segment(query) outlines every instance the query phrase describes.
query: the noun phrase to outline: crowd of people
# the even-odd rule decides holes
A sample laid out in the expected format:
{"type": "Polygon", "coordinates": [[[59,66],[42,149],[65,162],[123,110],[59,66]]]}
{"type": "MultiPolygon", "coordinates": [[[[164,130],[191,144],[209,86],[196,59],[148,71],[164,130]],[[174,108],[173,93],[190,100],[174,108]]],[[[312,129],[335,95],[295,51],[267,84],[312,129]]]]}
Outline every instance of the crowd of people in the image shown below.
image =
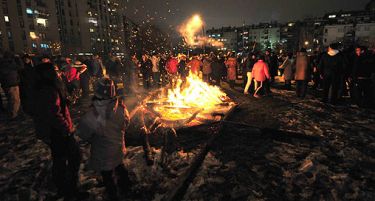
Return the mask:
{"type": "Polygon", "coordinates": [[[284,81],[284,90],[292,90],[292,81],[294,81],[296,94],[297,98],[305,98],[306,96],[309,84],[311,84],[312,94],[316,95],[321,98],[322,102],[334,105],[343,103],[343,97],[348,97],[350,101],[345,101],[349,104],[361,107],[374,107],[375,101],[375,83],[374,79],[375,71],[375,55],[373,51],[369,51],[366,47],[358,46],[352,50],[346,49],[342,49],[338,43],[329,45],[326,52],[321,53],[315,52],[310,56],[304,48],[294,54],[292,53],[277,55],[267,50],[264,55],[251,53],[245,58],[241,60],[242,72],[245,79],[244,86],[244,94],[249,94],[249,91],[254,93],[254,97],[259,97],[259,92],[264,95],[270,94],[270,88],[273,84],[276,76],[284,81]],[[255,87],[249,88],[253,85],[255,87]]]}
{"type": "Polygon", "coordinates": [[[140,90],[152,90],[172,83],[178,78],[184,80],[191,74],[195,74],[211,85],[221,86],[224,81],[232,88],[236,88],[241,74],[243,79],[243,93],[247,95],[252,94],[257,98],[271,94],[271,88],[277,84],[275,78],[282,78],[285,90],[293,90],[292,83],[296,84],[295,89],[297,98],[306,98],[309,83],[313,84],[311,90],[322,91],[321,96],[323,102],[334,104],[340,103],[341,97],[349,95],[353,104],[363,107],[370,107],[374,105],[374,75],[375,71],[374,54],[363,47],[358,47],[352,52],[340,50],[338,44],[331,44],[326,53],[310,55],[303,48],[295,54],[291,53],[278,55],[269,50],[240,56],[232,52],[225,54],[196,54],[189,56],[182,54],[144,54],[140,57],[135,56],[120,58],[109,54],[104,61],[99,55],[75,57],[50,57],[45,55],[40,57],[28,55],[19,56],[6,51],[2,54],[0,64],[0,83],[7,100],[7,107],[0,101],[0,109],[7,112],[10,121],[15,121],[21,113],[29,115],[34,121],[37,137],[50,146],[53,162],[52,177],[57,189],[57,197],[65,197],[65,200],[79,200],[87,197],[88,193],[78,191],[78,172],[81,159],[79,146],[75,137],[77,134],[81,140],[91,143],[90,167],[101,174],[110,200],[118,200],[118,188],[126,193],[131,183],[122,161],[125,151],[125,130],[130,121],[128,112],[124,102],[124,94],[129,95],[140,93],[140,90]],[[76,129],[73,124],[69,109],[75,102],[90,101],[92,105],[87,113],[81,119],[76,129]],[[122,91],[117,90],[119,85],[123,85],[122,91]],[[117,182],[112,176],[116,174],[117,182]],[[93,91],[93,98],[89,95],[93,91]]]}

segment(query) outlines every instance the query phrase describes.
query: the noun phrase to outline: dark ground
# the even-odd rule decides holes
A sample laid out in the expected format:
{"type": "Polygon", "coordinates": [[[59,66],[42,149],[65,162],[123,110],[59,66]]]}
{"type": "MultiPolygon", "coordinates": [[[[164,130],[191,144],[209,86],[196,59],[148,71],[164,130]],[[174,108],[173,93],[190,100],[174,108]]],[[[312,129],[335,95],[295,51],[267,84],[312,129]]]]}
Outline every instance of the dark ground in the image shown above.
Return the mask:
{"type": "MultiPolygon", "coordinates": [[[[185,195],[184,200],[375,200],[375,111],[349,106],[331,106],[320,103],[317,99],[310,95],[305,100],[297,99],[293,92],[273,89],[273,96],[257,99],[243,95],[239,92],[227,89],[228,95],[240,105],[238,109],[225,124],[223,131],[214,143],[185,195]]],[[[35,138],[32,122],[28,117],[16,122],[6,122],[2,115],[0,126],[0,200],[49,200],[54,190],[50,180],[50,156],[48,147],[35,138]]],[[[160,200],[174,188],[178,179],[187,168],[201,148],[202,144],[209,138],[207,126],[199,129],[188,130],[179,133],[179,139],[182,150],[171,157],[172,161],[166,168],[161,168],[158,164],[148,168],[144,163],[140,141],[136,133],[129,133],[129,154],[124,161],[131,172],[136,185],[133,189],[133,195],[123,200],[160,200]]],[[[100,181],[93,172],[86,170],[84,163],[88,156],[88,148],[86,144],[82,149],[84,157],[81,169],[80,179],[83,189],[89,190],[91,194],[90,200],[102,200],[103,187],[100,186],[100,181]]],[[[87,107],[74,106],[71,111],[76,122],[87,107]]],[[[131,98],[128,103],[133,107],[137,102],[137,98],[131,98]]],[[[155,147],[155,158],[160,157],[160,150],[155,147]]],[[[158,136],[153,136],[153,144],[157,144],[158,136]]]]}

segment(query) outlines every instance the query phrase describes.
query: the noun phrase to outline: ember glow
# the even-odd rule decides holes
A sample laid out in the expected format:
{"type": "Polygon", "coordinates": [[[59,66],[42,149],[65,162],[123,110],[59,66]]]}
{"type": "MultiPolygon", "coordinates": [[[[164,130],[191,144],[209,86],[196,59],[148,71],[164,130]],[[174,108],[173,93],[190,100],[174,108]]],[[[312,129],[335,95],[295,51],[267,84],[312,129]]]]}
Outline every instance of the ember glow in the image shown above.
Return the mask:
{"type": "Polygon", "coordinates": [[[181,107],[187,107],[185,106],[192,107],[201,108],[206,110],[210,110],[214,108],[219,104],[222,103],[223,97],[226,97],[226,94],[219,89],[219,88],[215,86],[211,86],[201,80],[198,76],[191,73],[189,77],[187,77],[187,81],[185,86],[183,88],[181,79],[179,80],[174,88],[169,90],[168,95],[168,102],[172,103],[174,106],[181,107]]]}
{"type": "Polygon", "coordinates": [[[223,43],[213,39],[203,36],[200,35],[203,31],[204,22],[200,15],[194,15],[183,23],[184,24],[180,25],[178,30],[181,35],[184,39],[187,45],[191,47],[201,46],[204,45],[208,45],[216,47],[222,47],[223,43]]]}
{"type": "Polygon", "coordinates": [[[221,91],[218,87],[209,85],[201,80],[198,76],[191,73],[184,83],[180,78],[175,84],[175,86],[169,89],[165,97],[152,101],[159,103],[151,108],[156,112],[161,119],[168,122],[173,121],[189,122],[198,119],[209,119],[214,120],[211,114],[224,109],[232,103],[225,93],[221,91]]]}

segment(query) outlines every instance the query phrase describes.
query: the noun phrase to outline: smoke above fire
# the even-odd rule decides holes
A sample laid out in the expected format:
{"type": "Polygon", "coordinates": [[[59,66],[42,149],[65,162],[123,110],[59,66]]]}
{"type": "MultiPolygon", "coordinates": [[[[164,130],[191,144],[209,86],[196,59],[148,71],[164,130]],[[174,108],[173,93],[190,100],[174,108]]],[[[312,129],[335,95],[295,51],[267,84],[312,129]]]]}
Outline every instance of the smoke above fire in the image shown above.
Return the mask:
{"type": "Polygon", "coordinates": [[[216,40],[217,39],[210,38],[203,36],[203,28],[205,24],[200,15],[194,15],[188,19],[178,27],[178,30],[181,35],[184,39],[186,44],[191,47],[201,46],[205,45],[207,46],[222,47],[225,45],[221,42],[216,40]]]}

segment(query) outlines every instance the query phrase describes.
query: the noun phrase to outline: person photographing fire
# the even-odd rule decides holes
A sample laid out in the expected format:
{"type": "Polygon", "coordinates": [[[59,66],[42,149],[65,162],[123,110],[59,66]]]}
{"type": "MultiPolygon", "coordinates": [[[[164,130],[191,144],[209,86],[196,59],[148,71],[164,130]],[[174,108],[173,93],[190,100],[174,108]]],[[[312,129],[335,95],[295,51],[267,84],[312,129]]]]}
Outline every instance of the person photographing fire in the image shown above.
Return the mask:
{"type": "Polygon", "coordinates": [[[130,189],[130,181],[128,176],[128,172],[123,165],[122,160],[126,151],[125,146],[125,131],[129,123],[129,115],[126,107],[121,99],[116,96],[116,88],[114,83],[115,82],[108,78],[102,78],[95,83],[93,103],[92,107],[82,118],[77,129],[77,134],[82,140],[87,141],[91,144],[91,155],[89,161],[89,168],[101,173],[106,190],[108,199],[112,201],[118,200],[118,188],[124,193],[130,189]],[[115,172],[117,183],[113,178],[115,172]]]}

